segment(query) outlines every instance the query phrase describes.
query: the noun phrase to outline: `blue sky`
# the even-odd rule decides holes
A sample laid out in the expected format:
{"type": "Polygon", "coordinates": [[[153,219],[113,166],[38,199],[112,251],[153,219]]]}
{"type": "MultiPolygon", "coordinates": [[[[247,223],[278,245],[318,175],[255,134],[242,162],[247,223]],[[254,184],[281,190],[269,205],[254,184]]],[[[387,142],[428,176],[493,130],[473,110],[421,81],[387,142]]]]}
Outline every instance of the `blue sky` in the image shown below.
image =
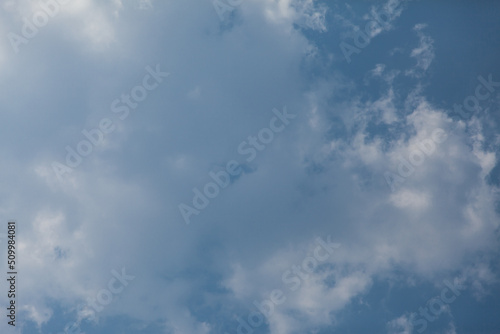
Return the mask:
{"type": "Polygon", "coordinates": [[[0,233],[1,271],[7,272],[7,221],[17,221],[18,272],[16,328],[6,322],[7,284],[0,284],[0,303],[5,310],[0,323],[0,333],[164,333],[171,334],[418,333],[467,334],[500,332],[499,223],[500,68],[497,59],[500,52],[500,5],[497,1],[363,0],[350,1],[290,0],[50,0],[3,0],[0,13],[0,143],[1,165],[0,210],[4,228],[0,233]]]}

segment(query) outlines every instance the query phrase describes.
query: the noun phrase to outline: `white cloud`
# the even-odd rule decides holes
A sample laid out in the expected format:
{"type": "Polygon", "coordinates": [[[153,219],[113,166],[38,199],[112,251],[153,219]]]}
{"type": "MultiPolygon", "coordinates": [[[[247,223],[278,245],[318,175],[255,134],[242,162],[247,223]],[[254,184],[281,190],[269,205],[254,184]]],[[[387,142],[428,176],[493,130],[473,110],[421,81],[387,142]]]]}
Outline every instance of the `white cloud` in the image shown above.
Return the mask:
{"type": "Polygon", "coordinates": [[[387,323],[388,333],[391,334],[412,334],[412,326],[409,317],[405,315],[403,315],[400,317],[390,321],[387,323]]]}
{"type": "MultiPolygon", "coordinates": [[[[22,51],[22,63],[0,53],[0,68],[8,74],[1,79],[6,84],[0,100],[7,111],[1,117],[28,136],[4,142],[0,149],[10,165],[2,167],[4,216],[17,215],[25,228],[20,244],[24,269],[24,309],[39,327],[57,316],[47,304],[47,298],[57,299],[65,309],[72,310],[105,286],[111,270],[125,267],[138,278],[99,316],[126,315],[147,323],[161,323],[176,333],[208,333],[218,331],[216,320],[204,318],[196,312],[199,308],[216,310],[229,322],[237,309],[251,308],[253,300],[268,297],[273,288],[288,289],[281,280],[283,272],[306,256],[314,234],[330,234],[343,246],[295,292],[288,291],[286,303],[277,307],[270,324],[272,334],[302,332],[338,322],[338,313],[364,298],[375,280],[399,267],[411,274],[410,285],[455,271],[466,272],[477,297],[485,296],[496,277],[486,263],[474,264],[475,255],[496,249],[498,189],[484,180],[496,164],[496,153],[485,148],[486,137],[479,118],[468,123],[468,135],[464,122],[454,121],[428,100],[418,82],[407,94],[396,83],[403,76],[387,62],[370,65],[371,82],[382,81],[383,87],[374,98],[367,97],[354,83],[336,73],[305,81],[302,71],[303,59],[318,59],[323,51],[294,26],[321,32],[327,31],[326,7],[310,0],[255,1],[243,3],[228,26],[222,25],[210,2],[154,2],[155,11],[134,12],[136,8],[149,9],[153,2],[83,1],[68,5],[51,24],[60,29],[50,29],[22,51]],[[109,105],[140,80],[144,66],[158,63],[173,76],[146,99],[116,131],[61,183],[49,166],[54,159],[64,160],[65,146],[79,142],[82,129],[103,117],[116,117],[109,105]],[[274,139],[229,187],[221,192],[188,228],[182,223],[177,204],[193,199],[192,189],[209,181],[208,173],[233,159],[244,162],[237,145],[269,124],[272,108],[285,106],[298,117],[274,139]],[[400,156],[407,159],[438,128],[444,129],[449,137],[392,193],[384,180],[384,170],[397,171],[400,156]],[[57,52],[45,53],[45,48],[57,47],[57,52]],[[35,94],[28,98],[15,92],[35,94]]],[[[424,25],[416,25],[419,44],[408,56],[416,59],[412,80],[417,80],[429,70],[434,54],[432,38],[423,34],[424,25]]],[[[1,31],[18,28],[18,18],[34,9],[23,3],[4,2],[13,18],[2,23],[1,31]]],[[[408,319],[403,316],[387,325],[395,333],[408,333],[408,319]]],[[[392,0],[385,4],[393,24],[404,8],[392,0]]],[[[89,316],[84,309],[79,311],[79,321],[89,316]]]]}
{"type": "Polygon", "coordinates": [[[406,71],[407,75],[419,77],[428,70],[435,56],[434,47],[434,40],[429,36],[425,35],[422,31],[426,28],[426,24],[416,24],[414,29],[419,37],[419,46],[411,51],[411,57],[415,58],[417,62],[415,68],[406,71]]]}

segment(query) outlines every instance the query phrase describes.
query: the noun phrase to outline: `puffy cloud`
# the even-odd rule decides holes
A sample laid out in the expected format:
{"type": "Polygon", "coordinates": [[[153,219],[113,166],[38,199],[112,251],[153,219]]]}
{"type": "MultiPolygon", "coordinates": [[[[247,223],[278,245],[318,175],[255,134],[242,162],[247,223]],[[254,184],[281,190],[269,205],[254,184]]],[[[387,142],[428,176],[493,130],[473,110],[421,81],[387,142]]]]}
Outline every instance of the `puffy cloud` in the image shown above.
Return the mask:
{"type": "MultiPolygon", "coordinates": [[[[6,87],[0,96],[5,137],[0,149],[7,164],[0,167],[3,183],[1,213],[17,219],[20,229],[22,311],[38,331],[62,332],[66,320],[96,329],[121,317],[143,331],[158,329],[167,333],[235,333],[240,318],[255,310],[254,301],[265,301],[276,288],[287,296],[261,330],[273,333],[299,333],[343,327],[346,312],[357,307],[375,307],[371,294],[386,277],[412,289],[426,281],[435,286],[451,273],[461,272],[477,301],[488,297],[498,273],[489,265],[498,249],[498,188],[488,180],[497,163],[496,149],[488,144],[486,115],[478,115],[466,121],[453,119],[425,87],[426,76],[435,55],[431,28],[415,22],[387,48],[388,59],[380,57],[359,65],[359,72],[323,58],[332,27],[357,25],[347,17],[340,21],[337,3],[295,0],[241,2],[222,22],[210,1],[161,2],[83,1],[69,3],[15,56],[5,39],[0,46],[0,70],[6,87]],[[231,159],[240,162],[241,172],[186,226],[179,211],[179,203],[193,205],[194,189],[213,181],[210,172],[220,172],[231,159]],[[82,131],[97,128],[101,119],[110,118],[116,127],[61,182],[51,167],[52,161],[65,162],[68,146],[74,149],[86,138],[82,131]],[[343,245],[302,279],[297,289],[282,276],[314,253],[315,237],[328,237],[343,245]],[[114,271],[123,268],[136,278],[95,316],[89,302],[107,287],[114,271]],[[256,140],[276,117],[273,108],[296,116],[261,146],[255,146],[256,158],[250,161],[239,150],[241,143],[256,140]],[[171,74],[135,106],[125,101],[147,74],[146,67],[158,65],[171,74]],[[121,120],[112,106],[117,99],[131,115],[121,120]],[[407,53],[406,45],[419,45],[407,53]],[[396,46],[402,54],[389,54],[396,46]]],[[[38,3],[5,1],[1,32],[20,31],[23,17],[32,17],[40,8],[38,3]]],[[[392,33],[407,4],[393,1],[363,8],[367,14],[385,8],[391,20],[385,30],[392,33]]],[[[393,333],[410,333],[410,318],[401,309],[383,329],[393,333]]],[[[343,6],[349,13],[359,13],[357,8],[343,6]]]]}

